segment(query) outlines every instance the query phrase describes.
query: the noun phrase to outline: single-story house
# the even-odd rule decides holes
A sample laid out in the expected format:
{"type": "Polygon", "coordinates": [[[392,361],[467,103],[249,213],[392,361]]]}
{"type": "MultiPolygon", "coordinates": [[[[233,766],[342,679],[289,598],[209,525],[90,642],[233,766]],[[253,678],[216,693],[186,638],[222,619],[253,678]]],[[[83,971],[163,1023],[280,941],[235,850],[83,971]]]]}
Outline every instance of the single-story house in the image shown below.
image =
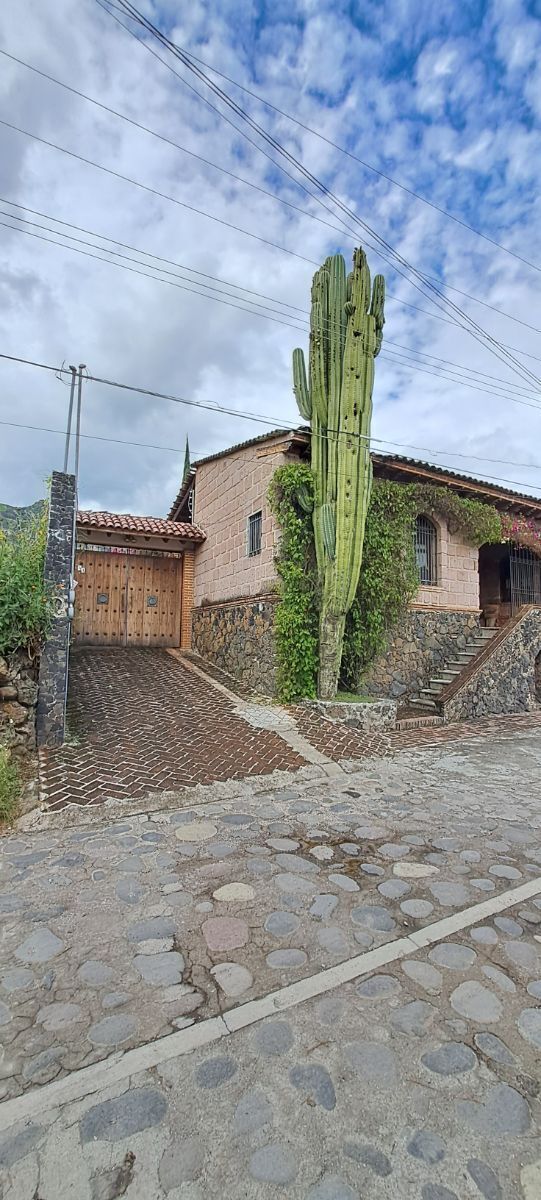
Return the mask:
{"type": "MultiPolygon", "coordinates": [[[[266,497],[271,479],[278,466],[310,458],[310,431],[302,428],[269,432],[198,461],[188,470],[166,520],[105,513],[79,513],[77,527],[75,643],[191,646],[202,655],[256,691],[274,694],[276,663],[274,620],[279,596],[275,556],[280,533],[266,497]]],[[[489,640],[498,647],[527,607],[535,609],[526,634],[520,625],[520,638],[527,641],[520,684],[509,681],[498,657],[492,663],[508,696],[483,701],[477,711],[509,711],[532,706],[541,696],[541,555],[537,553],[537,537],[541,538],[541,499],[407,457],[373,453],[374,479],[435,485],[494,506],[507,519],[508,529],[529,527],[530,538],[512,537],[497,544],[474,547],[442,516],[420,513],[415,524],[415,554],[421,583],[405,618],[389,637],[387,647],[370,668],[365,682],[368,691],[433,708],[439,691],[456,689],[456,680],[479,654],[487,657],[489,640]]],[[[517,660],[517,633],[507,655],[517,660]]],[[[494,682],[485,684],[485,691],[494,693],[494,682]]]]}

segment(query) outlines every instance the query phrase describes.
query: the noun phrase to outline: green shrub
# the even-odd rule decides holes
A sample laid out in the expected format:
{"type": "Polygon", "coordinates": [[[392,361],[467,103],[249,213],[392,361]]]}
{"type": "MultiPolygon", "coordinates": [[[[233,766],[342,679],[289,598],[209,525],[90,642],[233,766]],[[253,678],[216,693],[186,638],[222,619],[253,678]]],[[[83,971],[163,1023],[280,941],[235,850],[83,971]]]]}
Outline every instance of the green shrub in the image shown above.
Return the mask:
{"type": "Polygon", "coordinates": [[[47,632],[50,621],[50,607],[44,582],[43,573],[47,528],[47,510],[8,536],[0,533],[0,654],[5,655],[21,647],[26,647],[31,655],[36,653],[47,632]]]}
{"type": "Polygon", "coordinates": [[[0,821],[9,821],[14,818],[20,793],[21,783],[18,769],[7,748],[0,745],[0,821]]]}
{"type": "Polygon", "coordinates": [[[318,609],[311,511],[313,504],[314,479],[310,468],[303,463],[280,466],[273,476],[269,490],[269,503],[281,530],[280,546],[276,558],[276,566],[280,581],[280,602],[277,609],[275,626],[278,664],[277,677],[278,695],[283,702],[315,697],[318,661],[318,609]]]}

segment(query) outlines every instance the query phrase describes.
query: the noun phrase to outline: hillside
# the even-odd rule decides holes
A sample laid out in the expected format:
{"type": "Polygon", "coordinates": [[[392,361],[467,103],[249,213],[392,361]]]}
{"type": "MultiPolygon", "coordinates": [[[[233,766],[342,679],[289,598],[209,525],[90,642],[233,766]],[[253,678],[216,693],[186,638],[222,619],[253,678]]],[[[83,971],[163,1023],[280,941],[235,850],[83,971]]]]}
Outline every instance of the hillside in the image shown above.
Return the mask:
{"type": "Polygon", "coordinates": [[[25,507],[18,507],[0,503],[0,530],[5,533],[9,533],[20,527],[35,517],[37,517],[43,508],[45,501],[39,500],[30,505],[25,507]]]}

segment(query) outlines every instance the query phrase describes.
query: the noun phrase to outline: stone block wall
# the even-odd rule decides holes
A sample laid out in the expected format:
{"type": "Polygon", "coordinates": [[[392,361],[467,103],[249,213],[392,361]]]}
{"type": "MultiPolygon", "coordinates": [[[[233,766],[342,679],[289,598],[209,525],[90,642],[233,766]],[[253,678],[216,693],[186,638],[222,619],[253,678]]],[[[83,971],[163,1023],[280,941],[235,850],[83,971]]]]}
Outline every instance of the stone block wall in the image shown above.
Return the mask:
{"type": "Polygon", "coordinates": [[[274,619],[276,607],[276,598],[268,596],[196,607],[193,614],[193,647],[202,656],[229,673],[247,688],[259,694],[273,696],[276,690],[276,669],[277,665],[274,635],[274,619]]]}
{"type": "Polygon", "coordinates": [[[441,666],[452,657],[457,649],[463,647],[479,627],[479,613],[466,610],[458,611],[411,608],[390,636],[386,650],[371,665],[361,685],[370,694],[404,700],[418,693],[441,666]]]}
{"type": "Polygon", "coordinates": [[[50,746],[62,744],[64,737],[70,631],[69,606],[69,594],[74,548],[76,508],[76,485],[75,476],[53,471],[51,485],[48,528],[44,575],[51,592],[54,609],[54,617],[51,629],[41,654],[37,716],[37,740],[39,746],[50,746]]]}
{"type": "Polygon", "coordinates": [[[446,519],[431,514],[430,519],[437,532],[436,558],[437,562],[437,583],[433,585],[421,585],[416,596],[416,603],[420,605],[453,610],[470,610],[474,612],[479,611],[479,553],[477,548],[465,542],[460,534],[450,531],[446,519]]]}
{"type": "Polygon", "coordinates": [[[0,656],[0,744],[5,745],[16,754],[34,750],[36,743],[35,723],[38,688],[37,682],[38,668],[36,660],[30,659],[25,651],[17,651],[6,659],[0,656]]]}
{"type": "Polygon", "coordinates": [[[529,711],[539,706],[539,698],[536,694],[536,673],[541,652],[541,609],[529,608],[523,616],[519,614],[497,636],[496,645],[490,644],[477,666],[472,666],[471,672],[461,687],[447,698],[443,695],[442,713],[446,722],[474,719],[489,715],[529,711]]]}

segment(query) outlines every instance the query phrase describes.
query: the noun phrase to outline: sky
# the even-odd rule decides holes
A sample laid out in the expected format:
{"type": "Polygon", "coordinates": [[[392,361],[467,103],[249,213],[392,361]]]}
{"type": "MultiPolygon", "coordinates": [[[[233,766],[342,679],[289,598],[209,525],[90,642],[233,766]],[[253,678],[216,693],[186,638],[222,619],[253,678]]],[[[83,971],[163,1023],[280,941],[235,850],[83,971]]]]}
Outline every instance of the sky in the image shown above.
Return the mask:
{"type": "MultiPolygon", "coordinates": [[[[342,252],[349,264],[354,245],[364,244],[372,271],[384,271],[388,292],[383,350],[375,366],[373,448],[404,453],[541,495],[541,385],[521,370],[541,376],[541,0],[441,0],[435,5],[416,0],[193,0],[139,0],[138,7],[175,42],[330,141],[324,140],[222,80],[217,80],[258,122],[417,270],[438,281],[438,288],[522,365],[515,369],[478,342],[428,288],[415,289],[409,269],[400,275],[377,255],[377,244],[326,198],[327,211],[305,190],[293,166],[289,177],[273,162],[219,115],[228,111],[184,66],[140,31],[139,43],[94,0],[5,0],[0,10],[0,48],[162,135],[155,137],[0,55],[0,118],[139,183],[141,188],[0,124],[0,352],[60,367],[83,362],[91,375],[258,417],[262,423],[84,380],[79,495],[80,507],[165,515],[179,487],[187,435],[193,459],[299,419],[292,392],[291,351],[305,346],[312,273],[328,254],[342,252]],[[129,246],[114,260],[98,248],[106,237],[129,246]],[[196,88],[218,106],[216,113],[191,89],[196,88]],[[83,240],[63,246],[68,232],[83,240]]],[[[46,478],[63,463],[63,436],[13,424],[65,429],[69,397],[67,377],[0,358],[0,423],[0,464],[0,501],[24,506],[44,494],[46,478]]]]}

